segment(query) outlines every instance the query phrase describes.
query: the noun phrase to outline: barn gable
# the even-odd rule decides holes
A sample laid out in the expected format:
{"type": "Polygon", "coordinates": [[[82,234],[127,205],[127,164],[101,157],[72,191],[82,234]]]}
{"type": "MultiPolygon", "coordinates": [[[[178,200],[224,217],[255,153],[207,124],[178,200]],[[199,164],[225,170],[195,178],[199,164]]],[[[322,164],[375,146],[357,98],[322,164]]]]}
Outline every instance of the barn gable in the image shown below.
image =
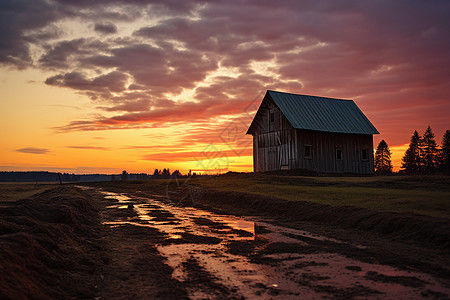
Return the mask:
{"type": "Polygon", "coordinates": [[[301,168],[313,170],[322,173],[346,173],[369,174],[373,173],[373,134],[379,134],[376,129],[352,100],[347,100],[291,94],[268,90],[247,132],[253,136],[253,155],[255,172],[301,168]]]}
{"type": "MultiPolygon", "coordinates": [[[[326,132],[360,134],[379,134],[377,130],[352,100],[348,100],[293,94],[268,90],[263,101],[269,101],[275,104],[280,111],[294,128],[299,129],[326,132]]],[[[256,128],[256,121],[262,112],[259,109],[246,134],[251,134],[256,128]]]]}

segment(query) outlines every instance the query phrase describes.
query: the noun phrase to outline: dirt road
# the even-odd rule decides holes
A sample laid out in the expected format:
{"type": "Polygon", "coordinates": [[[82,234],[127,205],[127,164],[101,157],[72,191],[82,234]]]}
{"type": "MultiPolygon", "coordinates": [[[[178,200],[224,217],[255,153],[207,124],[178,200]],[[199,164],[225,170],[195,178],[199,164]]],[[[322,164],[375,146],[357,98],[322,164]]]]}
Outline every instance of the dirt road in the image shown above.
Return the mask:
{"type": "Polygon", "coordinates": [[[269,220],[256,217],[240,217],[215,213],[197,208],[181,206],[157,195],[151,195],[137,191],[132,194],[123,194],[91,187],[82,189],[93,197],[103,197],[106,205],[100,213],[105,235],[105,250],[107,261],[100,275],[103,283],[99,289],[98,297],[106,299],[117,298],[224,298],[317,299],[322,298],[343,299],[354,298],[399,299],[434,298],[445,299],[450,297],[450,285],[447,277],[425,272],[412,264],[398,264],[402,259],[402,253],[389,253],[391,264],[384,259],[381,264],[378,257],[386,257],[368,246],[319,235],[307,231],[275,225],[269,220]]]}

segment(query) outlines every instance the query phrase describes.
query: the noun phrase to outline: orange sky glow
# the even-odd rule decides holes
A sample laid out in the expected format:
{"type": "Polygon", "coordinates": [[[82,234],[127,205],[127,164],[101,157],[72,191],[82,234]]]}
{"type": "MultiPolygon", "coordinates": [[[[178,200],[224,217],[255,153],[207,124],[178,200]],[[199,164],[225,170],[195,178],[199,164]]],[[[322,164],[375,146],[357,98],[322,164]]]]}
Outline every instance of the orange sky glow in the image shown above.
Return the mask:
{"type": "Polygon", "coordinates": [[[450,1],[394,1],[258,1],[103,1],[40,0],[25,2],[6,0],[0,4],[3,25],[0,29],[0,171],[52,171],[83,174],[88,173],[153,173],[154,168],[209,173],[253,170],[252,139],[245,133],[267,89],[294,93],[354,100],[381,134],[374,136],[374,148],[383,138],[391,148],[394,170],[399,170],[402,158],[414,129],[422,134],[428,125],[432,127],[439,145],[445,130],[449,129],[450,96],[450,1]]]}

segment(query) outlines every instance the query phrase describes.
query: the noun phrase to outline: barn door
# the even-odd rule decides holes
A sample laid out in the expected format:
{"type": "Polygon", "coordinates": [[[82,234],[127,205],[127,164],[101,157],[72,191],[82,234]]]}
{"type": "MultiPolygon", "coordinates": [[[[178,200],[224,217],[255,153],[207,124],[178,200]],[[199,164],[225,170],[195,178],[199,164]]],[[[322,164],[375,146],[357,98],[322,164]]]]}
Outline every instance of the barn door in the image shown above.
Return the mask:
{"type": "Polygon", "coordinates": [[[277,169],[278,162],[277,151],[277,147],[270,147],[270,149],[268,153],[268,171],[278,170],[277,169]]]}
{"type": "Polygon", "coordinates": [[[285,144],[282,143],[281,132],[277,130],[276,136],[277,148],[278,162],[277,166],[277,170],[282,170],[289,169],[289,163],[288,158],[289,160],[288,153],[288,146],[285,142],[285,144]]]}
{"type": "Polygon", "coordinates": [[[336,167],[335,165],[336,173],[343,173],[343,160],[344,162],[343,152],[341,147],[337,147],[335,150],[335,161],[336,167]]]}
{"type": "Polygon", "coordinates": [[[289,145],[287,144],[283,144],[279,146],[280,150],[280,169],[282,170],[286,170],[290,169],[289,162],[289,145]]]}

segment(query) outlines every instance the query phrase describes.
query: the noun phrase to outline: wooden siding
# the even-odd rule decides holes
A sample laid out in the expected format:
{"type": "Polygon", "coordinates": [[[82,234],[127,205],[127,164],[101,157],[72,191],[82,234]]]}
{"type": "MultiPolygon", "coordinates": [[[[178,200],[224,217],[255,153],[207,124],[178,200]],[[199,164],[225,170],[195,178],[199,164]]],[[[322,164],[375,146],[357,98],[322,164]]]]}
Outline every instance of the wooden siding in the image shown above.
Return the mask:
{"type": "Polygon", "coordinates": [[[293,152],[297,154],[294,166],[296,168],[303,168],[325,173],[343,173],[370,174],[374,172],[373,167],[373,140],[372,135],[361,135],[317,132],[311,131],[304,131],[296,130],[296,151],[293,152]],[[305,158],[304,151],[305,145],[312,146],[312,154],[311,158],[305,158]],[[362,153],[363,149],[368,149],[368,158],[363,161],[362,153]],[[337,149],[341,150],[342,156],[341,160],[337,159],[337,149]]]}
{"type": "Polygon", "coordinates": [[[372,174],[374,170],[373,138],[371,134],[354,134],[332,133],[294,129],[278,108],[266,97],[261,105],[253,134],[254,171],[259,172],[288,169],[302,168],[316,171],[320,173],[339,173],[372,174]],[[311,157],[305,157],[305,146],[311,147],[311,157]],[[362,153],[363,149],[367,149],[368,155],[367,159],[363,160],[362,153]],[[339,148],[342,154],[342,160],[338,159],[336,153],[339,148]],[[273,123],[270,119],[273,112],[273,123]]]}

